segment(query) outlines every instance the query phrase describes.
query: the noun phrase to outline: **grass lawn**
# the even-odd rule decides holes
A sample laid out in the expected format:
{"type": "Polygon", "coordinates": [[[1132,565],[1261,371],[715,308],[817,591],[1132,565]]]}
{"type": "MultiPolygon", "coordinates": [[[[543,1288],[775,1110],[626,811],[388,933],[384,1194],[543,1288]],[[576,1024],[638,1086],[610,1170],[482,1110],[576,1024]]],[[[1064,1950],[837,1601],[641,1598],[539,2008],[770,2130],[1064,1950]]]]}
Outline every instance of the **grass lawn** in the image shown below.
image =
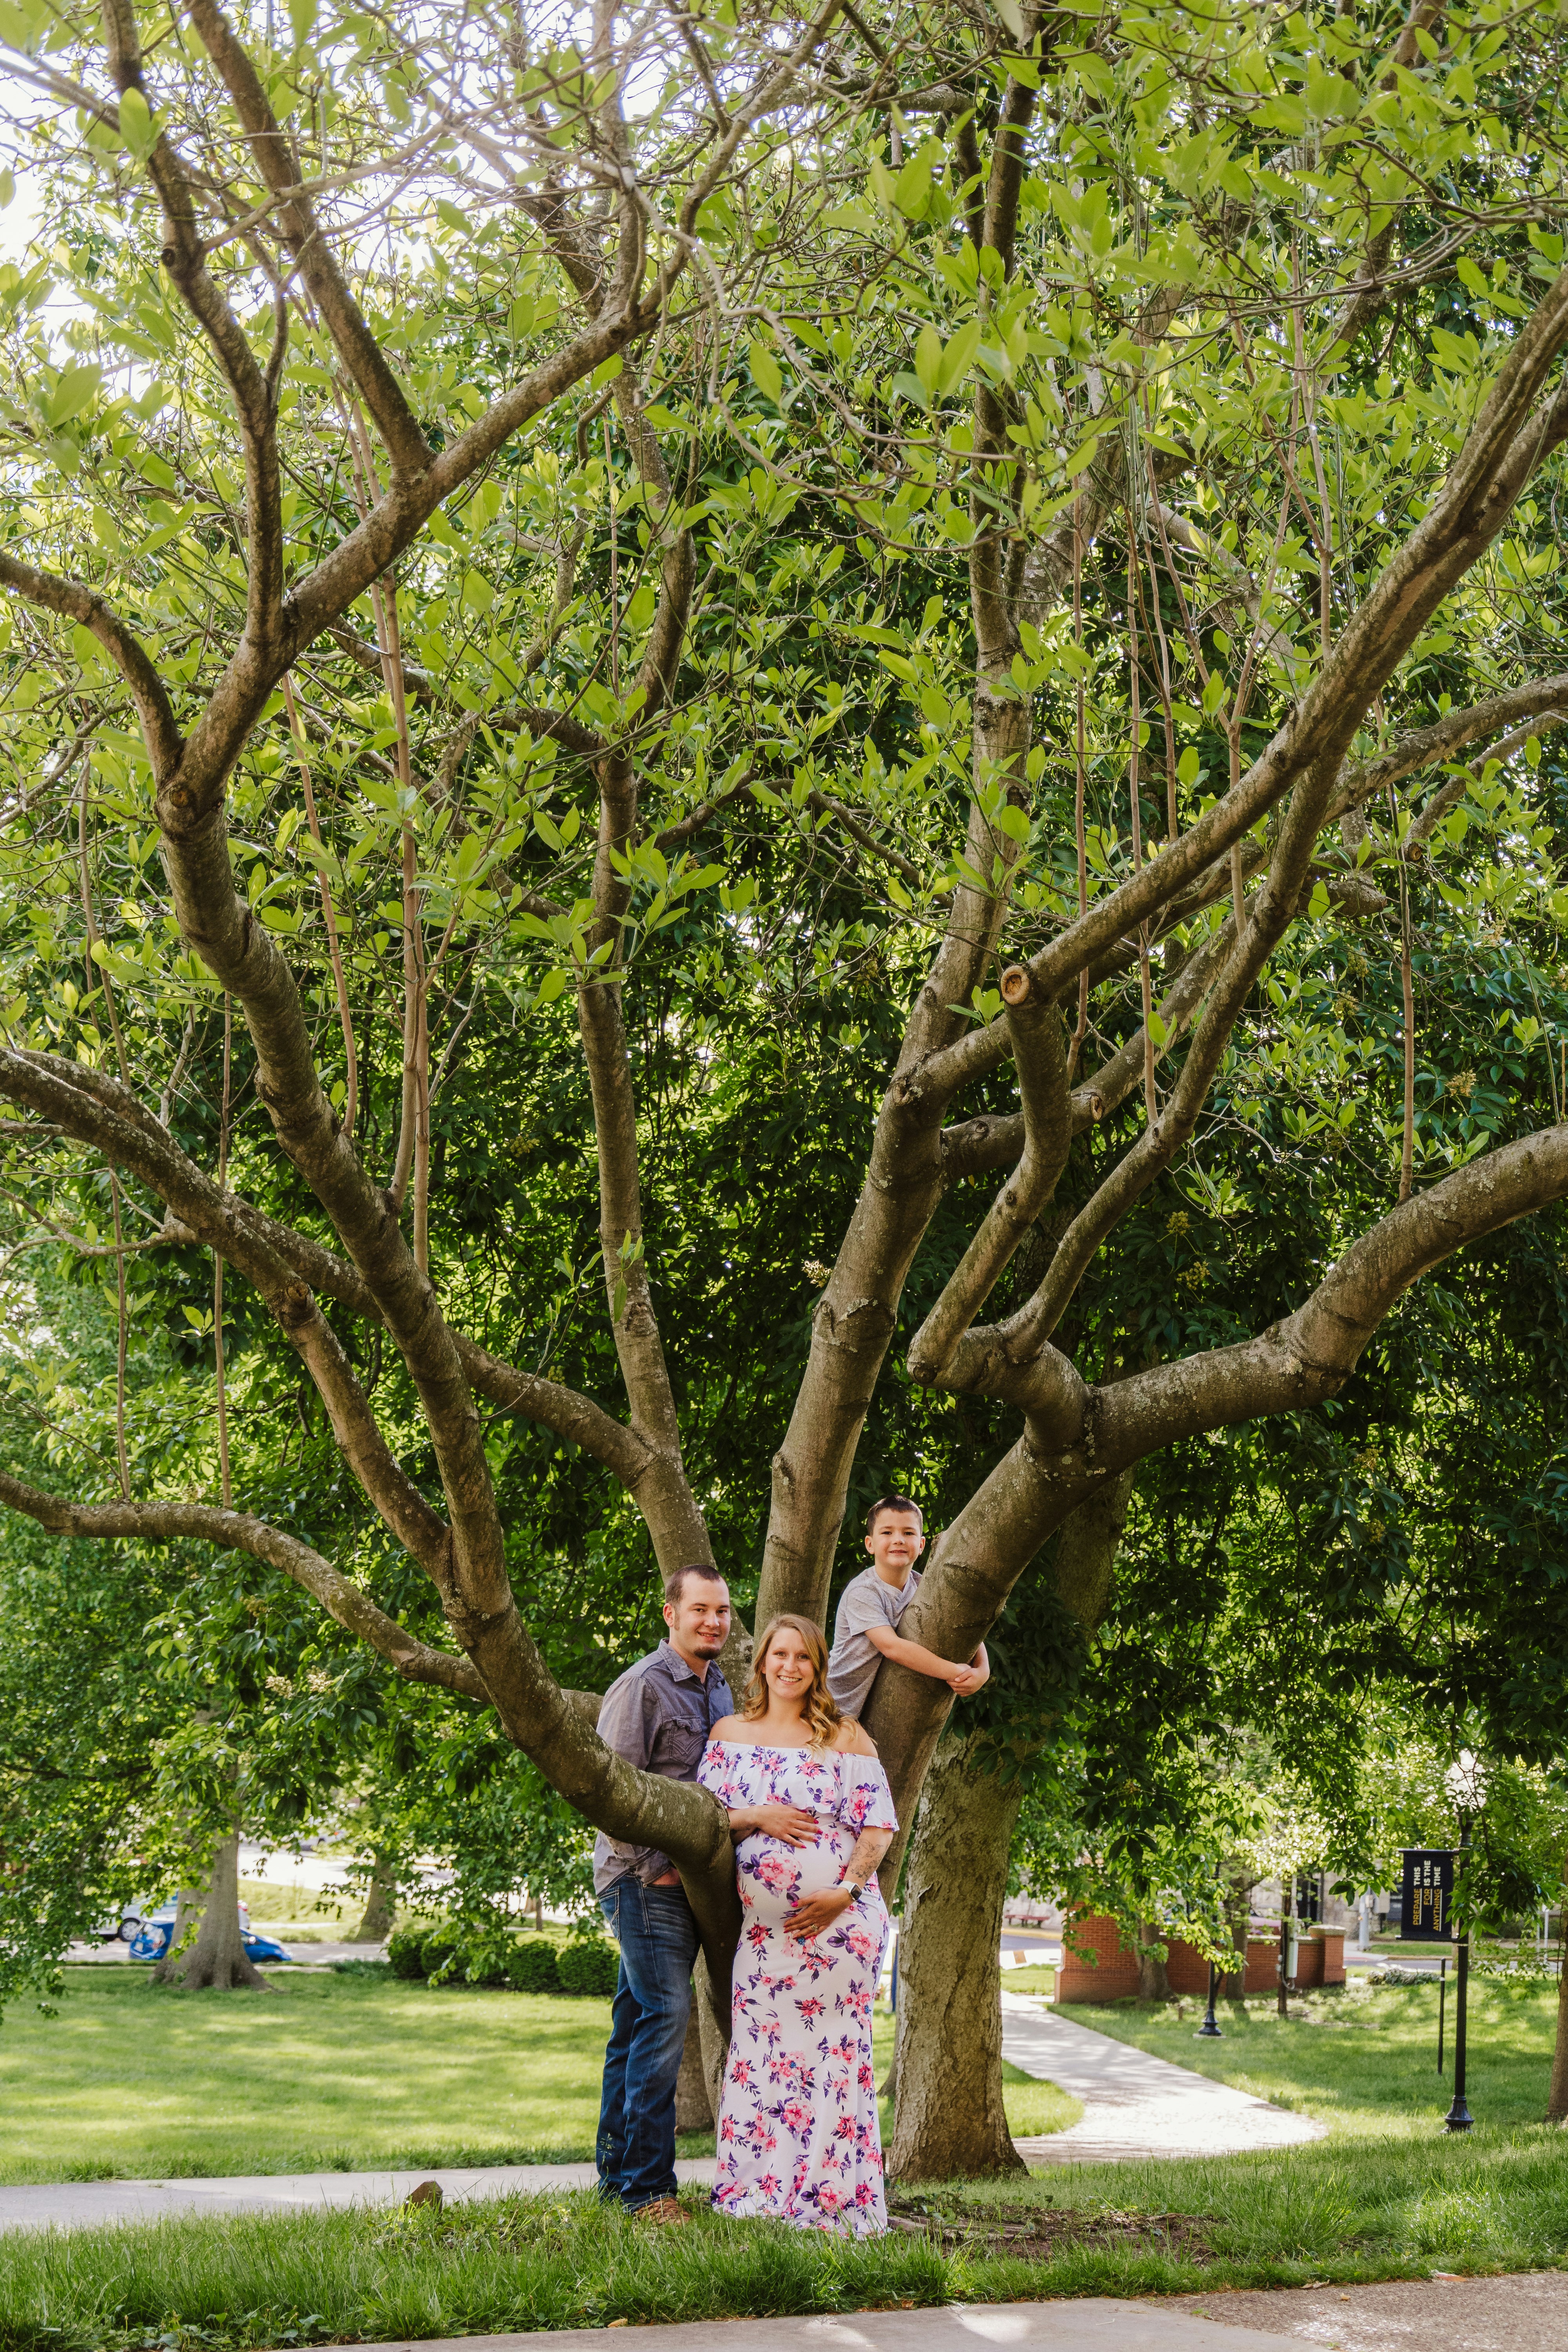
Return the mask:
{"type": "MultiPolygon", "coordinates": [[[[1279,2021],[1272,1995],[1217,2004],[1222,2041],[1194,2039],[1203,2006],[1187,2000],[1184,2014],[1131,2001],[1068,2007],[1062,2015],[1191,2069],[1326,2121],[1334,2138],[1429,2137],[1452,2098],[1454,1993],[1448,1990],[1444,2075],[1436,2068],[1437,1985],[1374,1988],[1354,1982],[1292,2002],[1289,2019],[1279,2021]]],[[[1469,1989],[1467,2099],[1479,2123],[1507,2126],[1539,2123],[1545,2108],[1555,2030],[1556,1986],[1477,1979],[1469,1989]]]]}
{"type": "MultiPolygon", "coordinates": [[[[400,1982],[383,1972],[278,1975],[268,1994],[181,1991],[151,1986],[144,1968],[87,1966],[66,1969],[68,1992],[53,2020],[19,2005],[7,2011],[0,2036],[0,2181],[21,2181],[449,2166],[592,2158],[609,2002],[400,1982]]],[[[1008,2070],[1007,2109],[1015,2130],[1028,2135],[1065,2128],[1082,2110],[1067,2095],[1008,2070]]],[[[879,2012],[875,2032],[879,2073],[890,2060],[892,2021],[879,2012]]],[[[682,2142],[683,2154],[712,2154],[711,2137],[682,2142]]]]}
{"type": "MultiPolygon", "coordinates": [[[[1026,2179],[922,2189],[915,2204],[930,2232],[849,2244],[765,2223],[721,2221],[695,2195],[688,2231],[647,2233],[584,2196],[517,2199],[444,2214],[358,2211],[183,2219],[107,2230],[0,2237],[0,2352],[179,2352],[635,2322],[1097,2294],[1127,2294],[1568,2265],[1568,2137],[1542,2125],[1553,1996],[1550,1990],[1480,1984],[1472,2003],[1472,2103],[1484,2120],[1468,2138],[1444,2136],[1432,2042],[1436,2001],[1424,1987],[1313,1997],[1283,2026],[1262,2006],[1225,2005],[1222,2043],[1194,2042],[1195,2022],[1125,2005],[1086,2010],[1083,2022],[1330,2118],[1331,2138],[1267,2156],[1058,2168],[1026,2179]],[[1029,2259],[1001,2253],[985,2231],[1005,2218],[1032,2231],[1029,2259]]],[[[89,1983],[55,2025],[14,2012],[0,2047],[11,2148],[37,2142],[62,2100],[79,2137],[130,2104],[125,2170],[181,2169],[150,2150],[204,2149],[229,2169],[241,2126],[246,2164],[320,2161],[328,2137],[344,2161],[383,2162],[583,2144],[605,2025],[605,2004],[398,1986],[375,1978],[296,1979],[277,1997],[162,1995],[83,1970],[89,1983]],[[145,2070],[135,2086],[116,2071],[129,2053],[145,2070]],[[140,2112],[163,2086],[165,2112],[140,2112]]],[[[1008,2097],[1016,2129],[1037,2128],[1012,2103],[1071,2105],[1047,2086],[1013,2082],[1008,2097]]],[[[878,2019],[879,2064],[886,2065],[889,2020],[878,2019]]]]}
{"type": "Polygon", "coordinates": [[[110,2230],[0,2236],[0,2352],[182,2352],[600,2325],[1089,2294],[1131,2294],[1557,2265],[1568,2246],[1568,2151],[1540,2126],[1457,2140],[1331,2142],[1260,2158],[1061,2168],[1048,2177],[927,2199],[949,2222],[964,2215],[981,2232],[966,2243],[952,2228],[853,2243],[762,2222],[720,2221],[693,2196],[689,2229],[649,2232],[585,2196],[508,2200],[444,2214],[356,2211],[183,2219],[110,2230]],[[1032,2214],[1039,2259],[999,2258],[987,2250],[983,2224],[1001,2208],[1032,2214]]]}

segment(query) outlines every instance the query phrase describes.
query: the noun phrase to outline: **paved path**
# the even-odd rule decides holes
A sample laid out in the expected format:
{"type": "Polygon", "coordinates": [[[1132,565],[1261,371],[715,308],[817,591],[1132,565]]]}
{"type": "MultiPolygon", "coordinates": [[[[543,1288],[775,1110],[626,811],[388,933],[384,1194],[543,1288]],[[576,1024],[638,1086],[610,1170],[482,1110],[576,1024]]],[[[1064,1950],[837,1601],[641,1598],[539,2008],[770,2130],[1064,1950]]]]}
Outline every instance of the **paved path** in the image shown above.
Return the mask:
{"type": "MultiPolygon", "coordinates": [[[[1185,2298],[1058,2300],[1038,2304],[864,2313],[832,2318],[743,2320],[637,2327],[637,2352],[1280,2352],[1281,2338],[1315,2345],[1330,2352],[1568,2352],[1568,2275],[1540,2273],[1498,2278],[1404,2282],[1337,2289],[1228,2292],[1185,2298]]],[[[605,2352],[602,2328],[427,2341],[404,2338],[355,2352],[605,2352]]]]}
{"type": "MultiPolygon", "coordinates": [[[[335,2171],[309,2174],[0,2186],[0,2231],[53,2226],[71,2228],[153,2220],[173,2214],[395,2204],[402,2201],[422,2179],[438,2179],[448,2200],[593,2188],[596,2176],[593,2163],[507,2166],[434,2170],[335,2171]]],[[[678,2161],[677,2174],[688,2185],[710,2185],[716,2174],[712,2158],[678,2161]]]]}
{"type": "Polygon", "coordinates": [[[1016,2146],[1031,2165],[1200,2156],[1286,2147],[1324,2137],[1326,2126],[1070,2021],[1039,2000],[1002,1992],[1004,2057],[1026,2073],[1055,2083],[1086,2103],[1080,2123],[1059,2134],[1019,2140],[1016,2146]]]}
{"type": "MultiPolygon", "coordinates": [[[[637,2326],[626,2334],[644,2352],[1280,2352],[1278,2335],[1238,2329],[1192,2317],[1166,2304],[1106,2298],[1028,2304],[871,2312],[832,2317],[748,2319],[637,2326]]],[[[475,2336],[428,2342],[405,2337],[354,2348],[354,2352],[605,2352],[604,2328],[516,2335],[475,2336]]]]}
{"type": "Polygon", "coordinates": [[[1202,2315],[1226,2325],[1225,2339],[1215,2336],[1216,2352],[1257,2343],[1256,2330],[1321,2347],[1325,2352],[1426,2352],[1435,2346],[1444,2352],[1568,2352],[1568,2276],[1558,2271],[1505,2276],[1388,2282],[1343,2289],[1332,2286],[1269,2291],[1237,2291],[1166,2299],[1169,2310],[1184,2315],[1202,2315]]]}

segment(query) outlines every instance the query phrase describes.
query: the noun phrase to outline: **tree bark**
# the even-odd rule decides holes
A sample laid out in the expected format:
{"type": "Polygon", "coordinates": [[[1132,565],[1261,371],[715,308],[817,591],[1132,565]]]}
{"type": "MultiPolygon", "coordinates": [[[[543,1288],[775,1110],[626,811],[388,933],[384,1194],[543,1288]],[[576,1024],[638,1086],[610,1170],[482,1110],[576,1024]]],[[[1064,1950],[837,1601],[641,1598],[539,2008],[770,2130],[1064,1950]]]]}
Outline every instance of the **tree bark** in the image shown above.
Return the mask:
{"type": "Polygon", "coordinates": [[[160,1962],[157,1979],[191,1990],[269,1989],[268,1979],[245,1954],[238,1918],[237,1867],[239,1837],[237,1828],[220,1843],[215,1853],[200,1927],[190,1952],[168,1964],[160,1962]]]}
{"type": "Polygon", "coordinates": [[[676,2089],[676,2130],[678,2135],[708,2133],[715,2128],[715,2112],[710,2099],[703,2057],[700,2000],[695,1995],[689,2016],[684,2047],[676,2089]]]}
{"type": "Polygon", "coordinates": [[[1545,2120],[1558,2124],[1568,2122],[1568,1917],[1563,1918],[1560,1937],[1560,1954],[1562,1964],[1560,1973],[1554,2051],[1545,2120]]]}
{"type": "MultiPolygon", "coordinates": [[[[1006,2127],[1002,2093],[999,1948],[1012,1836],[1024,1792],[1021,1781],[1004,1790],[994,1778],[961,1763],[973,1745],[949,1738],[939,1748],[921,1799],[906,1885],[900,1965],[900,2003],[895,2057],[888,2085],[895,2098],[894,2169],[910,2177],[952,2177],[1014,2170],[1019,2165],[1006,2127]]],[[[1070,1517],[1059,1533],[1054,1564],[1056,1591],[1089,1635],[1105,1612],[1134,1476],[1126,1471],[1108,1482],[1070,1517]]],[[[1169,1993],[1160,1966],[1161,1999],[1169,1993]]],[[[884,1864],[883,1888],[894,1886],[884,1864]]]]}
{"type": "Polygon", "coordinates": [[[168,1948],[164,1955],[153,1968],[152,1981],[161,1983],[172,1980],[177,1956],[194,1923],[199,1919],[206,1901],[207,1892],[205,1884],[179,1889],[176,1900],[176,1911],[168,1948]]]}
{"type": "Polygon", "coordinates": [[[1167,1961],[1154,1956],[1153,1947],[1163,1939],[1157,1921],[1140,1922],[1138,1943],[1139,1999],[1153,2001],[1164,2001],[1170,1998],[1167,1961]]]}
{"type": "Polygon", "coordinates": [[[972,1742],[949,1738],[940,1745],[926,1780],[906,1882],[900,1970],[900,2033],[893,2145],[888,2168],[895,2178],[910,2179],[993,2176],[1026,2170],[1008,2131],[1002,2093],[999,1943],[1011,1838],[1022,1800],[1021,1783],[1002,1787],[996,1775],[975,1768],[972,1742]]]}
{"type": "Polygon", "coordinates": [[[395,1921],[395,1883],[384,1872],[382,1857],[376,1854],[373,1859],[373,1870],[363,1912],[358,1926],[348,1940],[356,1943],[384,1942],[391,1933],[395,1921]]]}

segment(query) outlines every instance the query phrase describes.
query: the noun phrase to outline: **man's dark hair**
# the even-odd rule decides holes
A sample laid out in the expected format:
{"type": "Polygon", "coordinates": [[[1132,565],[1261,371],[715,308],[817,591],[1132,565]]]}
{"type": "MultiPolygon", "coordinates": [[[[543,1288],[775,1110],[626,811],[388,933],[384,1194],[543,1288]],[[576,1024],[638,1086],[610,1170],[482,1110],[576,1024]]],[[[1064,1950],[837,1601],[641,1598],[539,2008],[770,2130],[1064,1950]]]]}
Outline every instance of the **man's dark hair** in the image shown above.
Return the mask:
{"type": "Polygon", "coordinates": [[[693,1564],[678,1569],[665,1579],[664,1596],[667,1605],[679,1606],[683,1597],[687,1578],[694,1577],[716,1582],[725,1582],[722,1573],[714,1567],[707,1564],[693,1564]]]}
{"type": "Polygon", "coordinates": [[[888,1511],[912,1513],[920,1522],[923,1535],[923,1514],[918,1505],[910,1497],[896,1493],[883,1496],[872,1504],[867,1515],[866,1532],[868,1536],[873,1535],[879,1514],[888,1511]]]}

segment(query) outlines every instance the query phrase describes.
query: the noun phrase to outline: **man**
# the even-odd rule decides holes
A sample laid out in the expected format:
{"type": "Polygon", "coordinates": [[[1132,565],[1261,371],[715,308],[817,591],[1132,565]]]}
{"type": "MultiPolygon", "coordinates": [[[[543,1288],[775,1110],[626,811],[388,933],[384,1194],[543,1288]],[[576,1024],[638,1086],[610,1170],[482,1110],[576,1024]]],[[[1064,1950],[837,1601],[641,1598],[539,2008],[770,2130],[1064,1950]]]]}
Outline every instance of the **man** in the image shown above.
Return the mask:
{"type": "Polygon", "coordinates": [[[883,1658],[949,1684],[958,1696],[970,1696],[988,1680],[989,1665],[984,1643],[968,1664],[943,1659],[921,1643],[900,1636],[897,1629],[921,1580],[913,1565],[924,1548],[923,1521],[919,1507],[905,1496],[889,1494],[873,1504],[868,1516],[865,1545],[873,1564],[852,1580],[843,1593],[837,1614],[828,1677],[829,1690],[844,1717],[858,1720],[883,1658]]]}
{"type": "MultiPolygon", "coordinates": [[[[594,1853],[594,1887],[621,1954],[595,2151],[601,2193],[647,2221],[679,2223],[686,2220],[675,2196],[675,2095],[690,2003],[690,1978],[699,1946],[698,1927],[675,1867],[666,1854],[599,1834],[594,1853]]],[[[733,1711],[731,1694],[717,1661],[731,1630],[728,1586],[713,1568],[695,1565],[677,1571],[666,1580],[663,1613],[668,1637],[619,1677],[605,1696],[598,1720],[599,1735],[614,1751],[642,1769],[692,1783],[712,1724],[733,1711]]]]}

